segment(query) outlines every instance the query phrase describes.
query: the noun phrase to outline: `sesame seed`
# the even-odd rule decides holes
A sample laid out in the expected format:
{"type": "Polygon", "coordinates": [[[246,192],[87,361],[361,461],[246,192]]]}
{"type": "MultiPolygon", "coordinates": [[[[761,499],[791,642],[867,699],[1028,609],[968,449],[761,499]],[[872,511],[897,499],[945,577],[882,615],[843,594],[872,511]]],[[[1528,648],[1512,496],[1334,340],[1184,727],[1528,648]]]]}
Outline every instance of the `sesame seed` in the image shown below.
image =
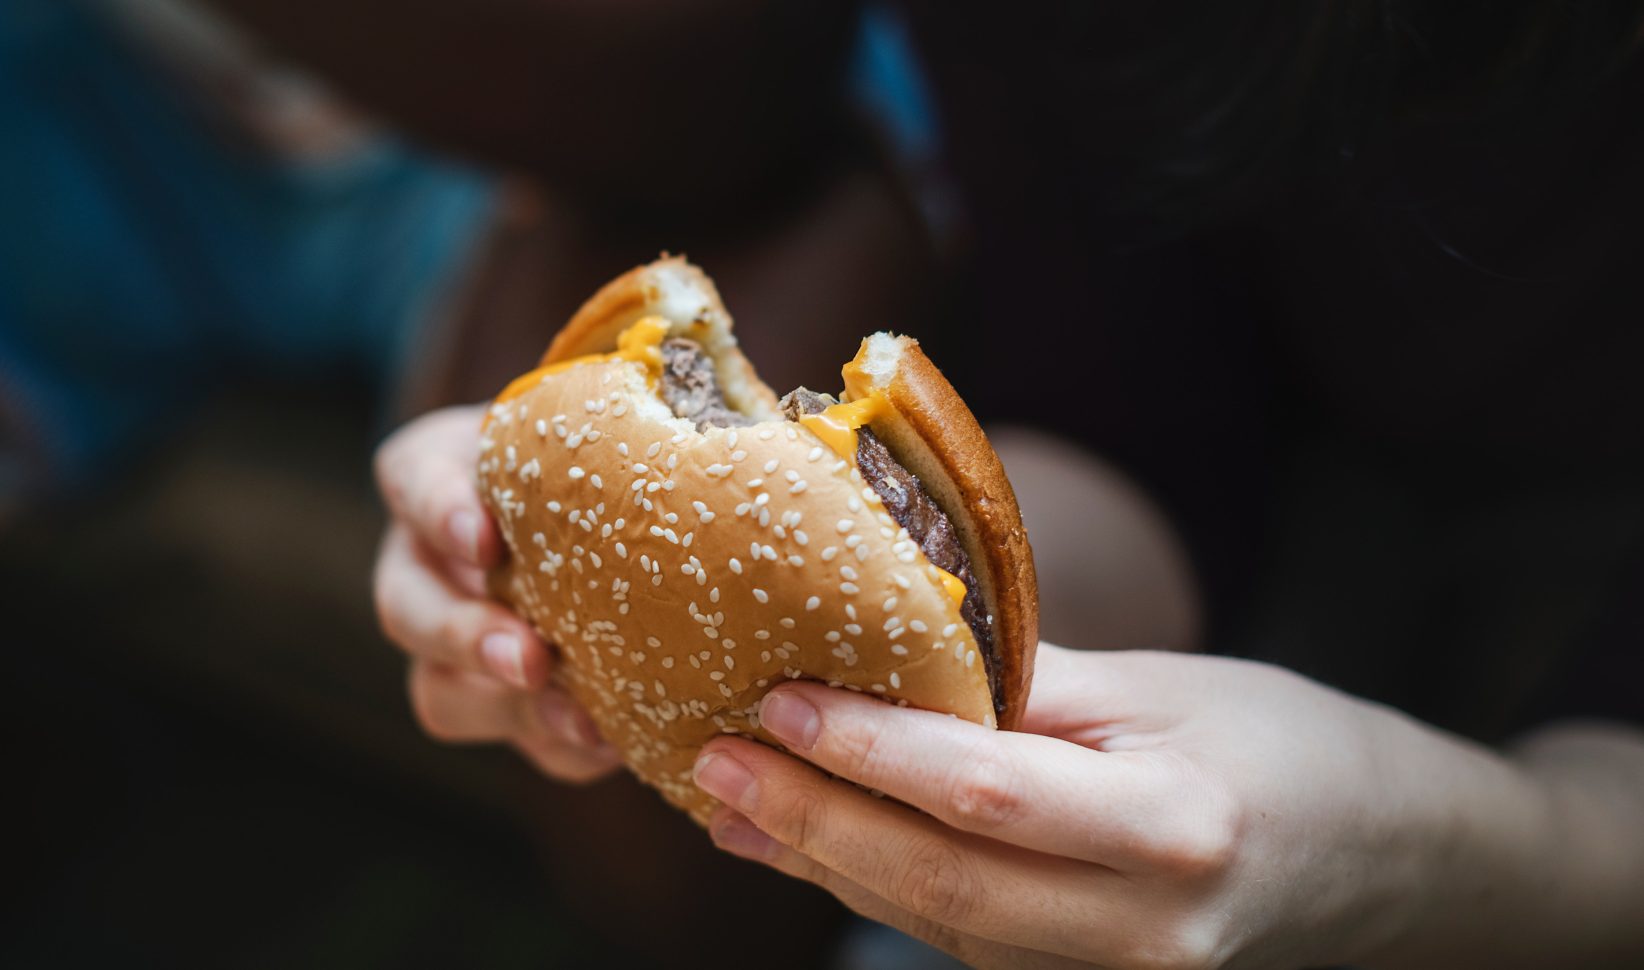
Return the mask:
{"type": "Polygon", "coordinates": [[[664,669],[672,669],[675,662],[673,657],[664,657],[661,663],[664,669]]]}
{"type": "Polygon", "coordinates": [[[889,679],[891,687],[899,689],[901,686],[901,680],[898,672],[892,671],[889,676],[889,679]]]}
{"type": "Polygon", "coordinates": [[[829,631],[824,634],[824,640],[828,642],[836,643],[840,641],[842,637],[841,633],[838,631],[829,631]]]}
{"type": "Polygon", "coordinates": [[[763,557],[773,562],[779,559],[773,547],[769,545],[762,545],[760,548],[763,557]]]}
{"type": "Polygon", "coordinates": [[[694,537],[694,532],[688,532],[681,538],[681,546],[688,548],[691,544],[694,537]]]}
{"type": "Polygon", "coordinates": [[[807,461],[814,462],[818,460],[823,454],[823,450],[821,446],[814,446],[807,455],[807,461]]]}
{"type": "Polygon", "coordinates": [[[654,459],[661,449],[662,443],[658,441],[653,443],[646,449],[645,456],[648,459],[654,459]]]}
{"type": "Polygon", "coordinates": [[[792,485],[789,489],[789,494],[799,494],[805,491],[808,487],[808,482],[801,480],[792,485]]]}
{"type": "Polygon", "coordinates": [[[743,571],[742,566],[739,560],[733,557],[728,560],[729,567],[734,574],[741,575],[743,571]]]}
{"type": "Polygon", "coordinates": [[[852,534],[845,539],[845,545],[847,549],[855,549],[863,540],[861,536],[857,534],[852,534]]]}
{"type": "Polygon", "coordinates": [[[927,625],[924,621],[917,619],[909,621],[908,626],[913,632],[921,634],[926,633],[928,629],[927,625]]]}
{"type": "Polygon", "coordinates": [[[649,481],[645,487],[645,492],[648,494],[653,494],[657,491],[662,488],[663,483],[659,481],[649,481]]]}
{"type": "Polygon", "coordinates": [[[769,630],[765,629],[757,630],[754,635],[757,640],[765,640],[769,639],[771,635],[769,630]]]}
{"type": "Polygon", "coordinates": [[[558,514],[562,508],[561,503],[556,500],[548,502],[546,507],[551,513],[558,514]]]}
{"type": "Polygon", "coordinates": [[[625,442],[619,442],[617,446],[617,450],[622,457],[627,457],[629,454],[629,449],[627,443],[625,442]]]}
{"type": "Polygon", "coordinates": [[[779,625],[786,629],[794,629],[796,625],[796,621],[791,617],[782,617],[779,621],[779,625]]]}
{"type": "Polygon", "coordinates": [[[839,548],[835,546],[828,546],[822,550],[821,555],[822,562],[831,562],[836,556],[839,548]]]}
{"type": "Polygon", "coordinates": [[[906,590],[911,588],[911,583],[905,575],[898,573],[893,578],[893,582],[902,589],[906,590]]]}
{"type": "Polygon", "coordinates": [[[747,487],[751,489],[761,487],[763,484],[763,478],[756,478],[750,479],[746,482],[747,487]]]}
{"type": "Polygon", "coordinates": [[[663,515],[664,521],[671,525],[678,523],[678,513],[670,512],[663,515]]]}
{"type": "Polygon", "coordinates": [[[537,434],[542,437],[546,437],[548,433],[548,423],[543,419],[538,419],[535,423],[535,429],[537,434]]]}
{"type": "Polygon", "coordinates": [[[760,588],[753,588],[752,594],[759,603],[764,604],[770,600],[767,592],[760,588]]]}
{"type": "Polygon", "coordinates": [[[859,561],[865,561],[870,553],[870,548],[864,544],[856,547],[854,553],[859,561]]]}
{"type": "Polygon", "coordinates": [[[862,511],[862,504],[855,496],[851,496],[848,500],[847,507],[851,512],[856,513],[862,511]]]}
{"type": "Polygon", "coordinates": [[[709,595],[710,602],[715,603],[719,602],[720,596],[719,588],[716,586],[711,589],[709,595]]]}
{"type": "Polygon", "coordinates": [[[660,538],[664,535],[662,527],[653,524],[649,529],[650,534],[654,537],[660,538]]]}
{"type": "Polygon", "coordinates": [[[774,432],[768,428],[764,428],[757,434],[760,441],[769,441],[774,436],[774,432]]]}
{"type": "Polygon", "coordinates": [[[750,545],[750,558],[757,562],[761,557],[760,543],[756,542],[752,542],[750,545]]]}
{"type": "Polygon", "coordinates": [[[892,640],[898,639],[902,634],[906,632],[906,628],[902,626],[899,626],[892,630],[888,634],[888,638],[892,640]]]}
{"type": "Polygon", "coordinates": [[[821,601],[818,596],[813,595],[806,600],[805,609],[808,611],[814,611],[819,608],[821,601]]]}
{"type": "Polygon", "coordinates": [[[704,470],[706,474],[712,477],[727,477],[733,470],[731,466],[726,464],[715,463],[708,466],[704,470]]]}
{"type": "Polygon", "coordinates": [[[763,467],[763,471],[767,474],[773,473],[779,465],[779,460],[774,458],[766,462],[763,467]]]}
{"type": "Polygon", "coordinates": [[[739,517],[745,515],[751,508],[751,504],[747,502],[742,502],[737,505],[734,510],[734,514],[739,517]]]}
{"type": "Polygon", "coordinates": [[[793,537],[795,542],[802,547],[808,545],[808,536],[804,531],[795,529],[793,533],[793,537]]]}
{"type": "Polygon", "coordinates": [[[601,476],[596,473],[590,476],[590,481],[596,489],[602,489],[603,486],[601,476]]]}
{"type": "Polygon", "coordinates": [[[792,566],[797,568],[804,566],[804,560],[800,555],[795,554],[788,557],[787,562],[792,566]]]}
{"type": "Polygon", "coordinates": [[[602,568],[602,559],[596,552],[590,552],[589,555],[595,569],[602,568]]]}
{"type": "Polygon", "coordinates": [[[619,556],[620,557],[626,559],[628,554],[625,544],[619,541],[620,542],[615,543],[615,549],[619,556]]]}
{"type": "Polygon", "coordinates": [[[581,479],[585,473],[581,467],[577,466],[572,466],[569,470],[568,474],[571,479],[576,480],[581,479]]]}
{"type": "Polygon", "coordinates": [[[762,527],[767,527],[770,523],[770,514],[768,509],[761,509],[757,518],[758,523],[762,527]]]}
{"type": "Polygon", "coordinates": [[[857,570],[847,565],[840,568],[840,573],[846,580],[856,580],[858,576],[857,570]]]}
{"type": "Polygon", "coordinates": [[[859,588],[856,584],[849,582],[844,582],[840,584],[840,591],[847,595],[853,595],[859,592],[859,588]]]}

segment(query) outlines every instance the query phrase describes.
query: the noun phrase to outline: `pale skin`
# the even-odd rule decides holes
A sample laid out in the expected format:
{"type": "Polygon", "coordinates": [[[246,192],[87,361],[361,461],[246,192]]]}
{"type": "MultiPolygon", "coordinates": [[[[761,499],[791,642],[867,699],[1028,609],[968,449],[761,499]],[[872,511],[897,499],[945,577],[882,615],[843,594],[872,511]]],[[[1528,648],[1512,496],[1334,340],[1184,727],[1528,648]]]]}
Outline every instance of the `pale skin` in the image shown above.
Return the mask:
{"type": "MultiPolygon", "coordinates": [[[[805,682],[781,686],[763,701],[762,720],[789,752],[728,736],[708,745],[697,762],[697,784],[725,803],[710,828],[721,848],[822,886],[852,908],[985,967],[1283,967],[1337,963],[1397,966],[1637,966],[1644,957],[1644,736],[1627,725],[1569,724],[1546,727],[1506,752],[1486,749],[1275,667],[1214,657],[1142,651],[1086,652],[1045,644],[1022,730],[1004,733],[805,682]]],[[[549,682],[550,652],[520,620],[484,597],[479,577],[500,553],[500,540],[473,491],[471,465],[479,408],[439,411],[406,427],[380,449],[377,473],[394,518],[377,565],[376,596],[385,631],[411,654],[412,703],[424,727],[442,740],[510,743],[550,776],[576,782],[602,776],[618,763],[584,714],[549,682]]],[[[1179,554],[1159,536],[1155,619],[1128,617],[1118,628],[1128,637],[1189,638],[1194,627],[1180,584],[1179,554]]],[[[1089,484],[1040,486],[1101,491],[1125,525],[1113,533],[1144,544],[1155,516],[1127,490],[1089,484]]]]}

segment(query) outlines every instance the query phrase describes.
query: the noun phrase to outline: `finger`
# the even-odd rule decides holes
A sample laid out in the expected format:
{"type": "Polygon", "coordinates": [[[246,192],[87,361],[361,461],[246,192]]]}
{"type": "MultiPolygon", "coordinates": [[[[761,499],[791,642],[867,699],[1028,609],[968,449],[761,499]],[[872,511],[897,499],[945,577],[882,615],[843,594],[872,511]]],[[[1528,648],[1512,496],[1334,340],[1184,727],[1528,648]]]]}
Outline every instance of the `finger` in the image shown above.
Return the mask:
{"type": "Polygon", "coordinates": [[[1075,956],[1081,943],[1070,935],[1064,901],[1079,898],[1089,918],[1100,919],[1114,892],[1116,873],[1087,863],[1035,853],[954,830],[907,807],[872,796],[843,781],[827,778],[814,768],[760,744],[740,738],[721,737],[705,747],[695,766],[698,786],[741,813],[772,838],[914,915],[988,940],[1075,956]]]}
{"type": "Polygon", "coordinates": [[[1071,970],[1090,966],[1085,962],[976,937],[917,915],[895,906],[869,890],[768,837],[749,820],[732,809],[722,808],[709,823],[710,835],[717,846],[740,857],[764,863],[788,875],[822,887],[858,915],[893,927],[929,944],[974,967],[1026,968],[1032,970],[1071,970]]]}
{"type": "Polygon", "coordinates": [[[474,469],[483,407],[468,407],[439,410],[408,424],[379,446],[375,462],[377,482],[394,518],[407,522],[417,537],[445,555],[478,566],[491,566],[499,560],[502,547],[499,532],[484,508],[475,487],[474,469]]]}
{"type": "Polygon", "coordinates": [[[415,660],[411,665],[408,688],[414,713],[423,730],[439,740],[460,743],[493,742],[506,740],[524,732],[528,726],[521,698],[525,695],[490,678],[424,660],[415,660]]]}
{"type": "Polygon", "coordinates": [[[526,731],[514,740],[516,749],[543,773],[563,782],[586,783],[608,775],[622,764],[618,752],[600,737],[590,718],[572,698],[554,687],[531,698],[533,729],[526,731]]]}
{"type": "Polygon", "coordinates": [[[759,722],[797,755],[828,771],[923,810],[955,828],[1042,852],[1125,868],[1143,861],[1135,852],[1179,817],[1183,795],[1167,763],[1148,752],[1105,753],[1053,738],[993,730],[941,714],[892,706],[867,696],[796,681],[773,690],[762,702],[759,722]]]}
{"type": "Polygon", "coordinates": [[[380,622],[389,639],[419,658],[469,671],[490,674],[517,688],[532,689],[546,684],[551,664],[547,648],[528,625],[507,609],[491,601],[463,594],[439,574],[433,553],[416,542],[402,525],[391,526],[378,557],[373,590],[380,622]]]}

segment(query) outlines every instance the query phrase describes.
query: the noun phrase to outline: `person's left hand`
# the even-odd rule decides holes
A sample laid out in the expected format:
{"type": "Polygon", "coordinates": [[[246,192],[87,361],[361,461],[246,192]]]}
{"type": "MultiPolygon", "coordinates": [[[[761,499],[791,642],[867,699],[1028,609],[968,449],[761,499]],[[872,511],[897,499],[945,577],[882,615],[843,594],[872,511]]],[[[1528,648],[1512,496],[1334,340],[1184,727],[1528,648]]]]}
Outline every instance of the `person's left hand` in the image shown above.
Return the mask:
{"type": "Polygon", "coordinates": [[[764,699],[760,722],[809,764],[746,739],[723,737],[705,747],[696,764],[697,784],[725,803],[709,828],[720,847],[820,885],[858,912],[913,934],[981,966],[1054,967],[1093,963],[1112,967],[1294,966],[1352,960],[1404,941],[1424,908],[1456,911],[1457,899],[1515,875],[1472,863],[1459,827],[1488,838],[1519,831],[1535,798],[1508,764],[1381,707],[1352,699],[1279,668],[1219,658],[1155,653],[1081,653],[1043,645],[1023,733],[997,732],[939,714],[895,707],[858,694],[797,681],[774,690],[764,699]],[[880,799],[850,782],[890,795],[880,799]]]}

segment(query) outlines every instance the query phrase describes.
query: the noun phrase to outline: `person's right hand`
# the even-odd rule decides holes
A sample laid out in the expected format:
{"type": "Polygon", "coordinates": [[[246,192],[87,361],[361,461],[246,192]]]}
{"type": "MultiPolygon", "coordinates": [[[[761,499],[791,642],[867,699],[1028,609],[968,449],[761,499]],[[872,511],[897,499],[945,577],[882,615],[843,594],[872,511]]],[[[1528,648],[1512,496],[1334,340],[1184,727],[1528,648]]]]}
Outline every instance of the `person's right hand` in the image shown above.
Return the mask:
{"type": "Polygon", "coordinates": [[[546,646],[526,622],[485,595],[484,570],[500,561],[502,539],[475,491],[473,470],[482,405],[434,411],[404,426],[382,444],[375,457],[376,478],[392,517],[374,569],[374,596],[380,624],[387,637],[410,654],[409,690],[413,709],[425,732],[448,742],[503,742],[511,744],[545,773],[560,780],[582,782],[605,776],[620,763],[614,749],[602,740],[589,717],[566,693],[548,684],[551,656],[546,646]]]}

